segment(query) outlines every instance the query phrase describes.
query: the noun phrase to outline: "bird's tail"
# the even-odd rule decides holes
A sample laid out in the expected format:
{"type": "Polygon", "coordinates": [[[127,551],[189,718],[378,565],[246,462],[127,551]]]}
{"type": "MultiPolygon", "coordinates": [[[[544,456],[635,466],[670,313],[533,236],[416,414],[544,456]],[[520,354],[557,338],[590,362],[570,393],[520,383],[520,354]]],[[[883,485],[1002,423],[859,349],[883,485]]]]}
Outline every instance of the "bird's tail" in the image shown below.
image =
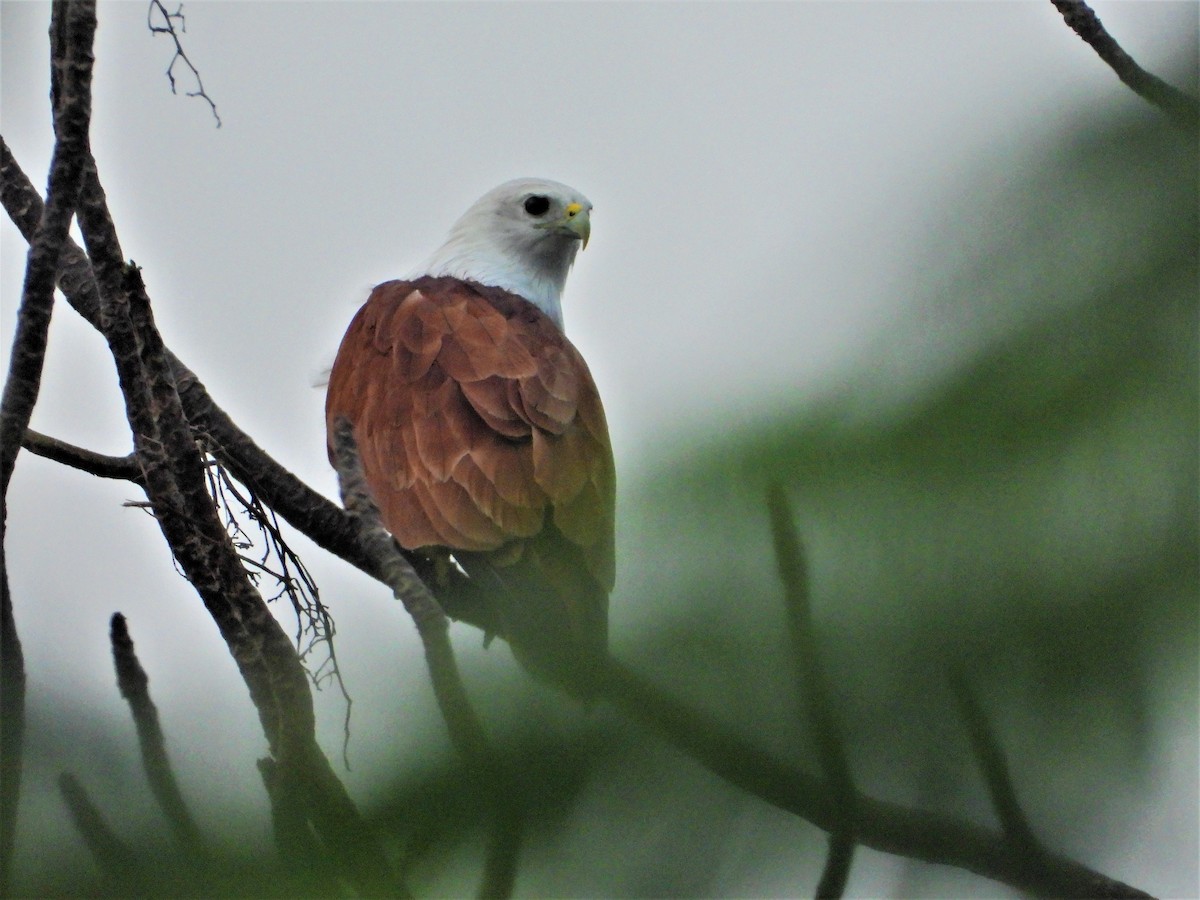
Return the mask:
{"type": "Polygon", "coordinates": [[[589,570],[581,550],[550,527],[526,543],[517,559],[507,564],[498,564],[494,555],[478,553],[455,553],[455,557],[474,582],[486,593],[502,632],[518,661],[534,676],[560,686],[587,701],[595,695],[598,676],[607,656],[607,619],[608,591],[589,570]]]}

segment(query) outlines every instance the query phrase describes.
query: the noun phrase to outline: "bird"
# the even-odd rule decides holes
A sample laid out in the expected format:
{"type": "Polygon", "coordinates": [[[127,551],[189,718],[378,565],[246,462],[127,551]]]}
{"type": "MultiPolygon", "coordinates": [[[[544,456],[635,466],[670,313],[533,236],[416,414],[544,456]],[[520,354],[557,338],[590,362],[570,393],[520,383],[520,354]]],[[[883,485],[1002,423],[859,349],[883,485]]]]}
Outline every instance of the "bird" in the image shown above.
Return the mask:
{"type": "MultiPolygon", "coordinates": [[[[326,401],[327,445],[332,464],[334,425],[343,418],[352,426],[365,479],[385,526],[400,546],[438,564],[435,573],[456,565],[483,594],[499,631],[526,670],[587,698],[590,681],[607,654],[608,603],[615,579],[615,468],[605,412],[589,366],[565,334],[561,298],[570,269],[590,238],[592,203],[576,189],[547,179],[521,178],[489,190],[457,219],[444,242],[413,275],[377,285],[349,324],[329,374],[326,401]]],[[[449,588],[449,578],[435,579],[434,592],[449,588]]]]}

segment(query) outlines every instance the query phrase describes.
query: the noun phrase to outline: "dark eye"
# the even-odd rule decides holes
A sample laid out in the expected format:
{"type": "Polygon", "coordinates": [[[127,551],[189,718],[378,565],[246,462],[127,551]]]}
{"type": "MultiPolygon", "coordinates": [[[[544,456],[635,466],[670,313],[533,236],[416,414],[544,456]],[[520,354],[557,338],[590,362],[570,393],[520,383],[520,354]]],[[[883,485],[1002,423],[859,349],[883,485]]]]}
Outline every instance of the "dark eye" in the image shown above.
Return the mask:
{"type": "Polygon", "coordinates": [[[527,213],[533,216],[542,216],[550,209],[550,201],[547,197],[539,195],[534,195],[526,199],[524,203],[524,208],[527,213]]]}

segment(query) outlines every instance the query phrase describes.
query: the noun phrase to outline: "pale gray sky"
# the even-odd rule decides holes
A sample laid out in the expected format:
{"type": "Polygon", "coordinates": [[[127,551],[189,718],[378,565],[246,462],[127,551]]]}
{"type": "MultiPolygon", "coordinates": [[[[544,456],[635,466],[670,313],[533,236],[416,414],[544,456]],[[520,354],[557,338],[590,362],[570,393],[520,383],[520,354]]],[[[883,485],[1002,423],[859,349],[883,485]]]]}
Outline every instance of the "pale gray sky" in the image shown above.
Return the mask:
{"type": "MultiPolygon", "coordinates": [[[[100,4],[92,142],[127,255],[141,264],[164,338],[241,425],[302,478],[333,495],[335,483],[325,461],[321,392],[313,387],[370,285],[406,272],[436,246],[458,213],[492,185],[520,175],[546,176],[577,186],[595,202],[592,242],[568,282],[564,305],[568,332],[588,359],[607,405],[623,493],[661,459],[663,437],[727,428],[784,395],[814,401],[840,387],[866,352],[892,334],[903,341],[909,300],[894,285],[936,278],[939,262],[917,255],[952,200],[989,197],[1058,125],[1141,104],[1067,27],[1049,3],[541,4],[187,3],[186,46],[224,120],[218,131],[203,101],[171,95],[163,75],[172,47],[145,31],[145,3],[100,4]]],[[[152,520],[119,504],[138,493],[22,455],[9,498],[9,573],[29,672],[33,730],[57,727],[38,712],[69,697],[87,713],[80,728],[115,756],[133,755],[132,730],[110,673],[106,619],[117,608],[126,613],[170,735],[201,721],[223,751],[183,763],[184,786],[229,784],[228,804],[261,794],[246,738],[259,732],[249,703],[230,714],[225,698],[244,691],[212,624],[171,564],[152,520]]],[[[368,580],[315,551],[304,554],[339,620],[344,670],[357,699],[354,785],[368,783],[401,740],[415,753],[443,752],[432,730],[394,734],[394,720],[431,704],[412,645],[411,626],[368,580]]],[[[101,339],[63,304],[56,309],[36,429],[101,451],[124,454],[130,442],[110,360],[101,339]]],[[[51,149],[46,38],[48,3],[3,2],[0,112],[4,137],[35,183],[43,186],[51,149]]],[[[1147,69],[1167,73],[1196,14],[1189,4],[1095,3],[1103,22],[1147,69]]],[[[26,245],[9,223],[2,228],[0,347],[6,367],[26,245]]],[[[329,691],[318,699],[326,749],[336,755],[342,708],[329,691]]],[[[1112,873],[1154,891],[1156,881],[1131,852],[1112,873]]],[[[57,812],[30,802],[22,846],[57,812]]],[[[458,633],[469,651],[478,637],[458,633]]]]}

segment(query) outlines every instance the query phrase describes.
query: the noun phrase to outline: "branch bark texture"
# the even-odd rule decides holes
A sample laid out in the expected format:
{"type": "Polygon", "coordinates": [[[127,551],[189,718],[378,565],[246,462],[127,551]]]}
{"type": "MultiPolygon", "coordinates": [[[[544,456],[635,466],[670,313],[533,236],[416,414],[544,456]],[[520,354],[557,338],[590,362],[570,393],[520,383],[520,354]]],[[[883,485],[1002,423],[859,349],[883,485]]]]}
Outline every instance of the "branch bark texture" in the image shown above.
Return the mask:
{"type": "MultiPolygon", "coordinates": [[[[59,259],[74,211],[82,175],[82,162],[87,154],[91,108],[92,48],[96,25],[95,2],[60,3],[53,4],[51,22],[53,110],[56,141],[49,176],[46,204],[42,205],[31,236],[9,370],[0,399],[0,545],[6,540],[7,516],[7,492],[24,435],[39,393],[59,259]]],[[[26,686],[23,652],[17,630],[7,570],[7,556],[0,546],[0,735],[0,893],[6,893],[11,871],[22,768],[26,686]]]]}

